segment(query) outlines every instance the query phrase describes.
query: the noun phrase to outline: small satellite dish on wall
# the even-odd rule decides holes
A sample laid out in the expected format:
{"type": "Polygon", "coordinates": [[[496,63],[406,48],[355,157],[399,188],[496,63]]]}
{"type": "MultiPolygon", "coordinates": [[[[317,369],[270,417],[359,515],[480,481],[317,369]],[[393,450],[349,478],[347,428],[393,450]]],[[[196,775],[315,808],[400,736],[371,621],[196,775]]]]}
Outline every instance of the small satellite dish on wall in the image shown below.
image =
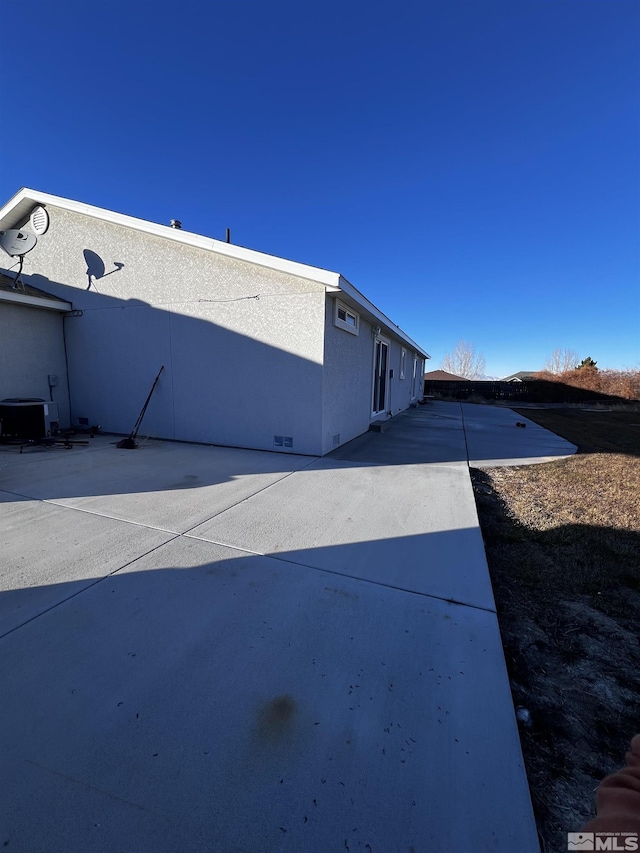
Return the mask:
{"type": "Polygon", "coordinates": [[[30,215],[30,224],[35,234],[39,236],[43,235],[47,230],[49,226],[49,215],[45,208],[41,206],[36,206],[32,211],[30,215]]]}
{"type": "Polygon", "coordinates": [[[0,247],[9,255],[15,257],[21,257],[33,249],[37,242],[37,237],[27,232],[16,229],[0,231],[0,247]]]}
{"type": "Polygon", "coordinates": [[[12,286],[14,290],[20,280],[24,261],[24,255],[33,249],[37,243],[37,237],[33,234],[16,229],[12,229],[5,231],[0,231],[0,247],[10,256],[19,258],[19,268],[18,273],[12,286]]]}

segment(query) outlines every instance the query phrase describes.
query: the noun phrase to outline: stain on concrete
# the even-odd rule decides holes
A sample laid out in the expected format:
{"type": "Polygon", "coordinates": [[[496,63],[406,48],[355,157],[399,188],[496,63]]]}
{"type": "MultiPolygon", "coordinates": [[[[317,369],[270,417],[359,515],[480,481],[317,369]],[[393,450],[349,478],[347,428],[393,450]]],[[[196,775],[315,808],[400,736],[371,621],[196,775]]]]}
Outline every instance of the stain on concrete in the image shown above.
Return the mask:
{"type": "Polygon", "coordinates": [[[349,592],[343,589],[333,588],[334,587],[325,586],[324,589],[325,591],[333,593],[335,595],[341,596],[347,598],[354,598],[356,599],[360,597],[355,594],[349,592]]]}

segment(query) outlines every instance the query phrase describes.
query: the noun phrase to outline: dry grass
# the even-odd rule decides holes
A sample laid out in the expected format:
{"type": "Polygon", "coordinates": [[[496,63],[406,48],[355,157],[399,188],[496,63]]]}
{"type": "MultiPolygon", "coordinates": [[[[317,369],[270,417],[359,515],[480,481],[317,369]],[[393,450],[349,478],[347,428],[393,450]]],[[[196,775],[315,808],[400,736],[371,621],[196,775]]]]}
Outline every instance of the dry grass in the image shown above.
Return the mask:
{"type": "Polygon", "coordinates": [[[607,454],[606,456],[578,455],[556,463],[516,469],[503,468],[491,471],[494,483],[520,523],[539,531],[556,529],[564,525],[580,524],[606,527],[617,530],[638,530],[640,515],[640,459],[620,454],[607,454]]]}
{"type": "Polygon", "coordinates": [[[539,830],[547,850],[566,849],[566,832],[577,831],[593,813],[593,790],[601,779],[621,764],[631,736],[640,730],[640,650],[636,628],[640,622],[640,469],[638,413],[626,412],[595,413],[576,410],[527,410],[521,413],[579,445],[583,453],[555,463],[472,472],[478,509],[493,583],[514,701],[530,710],[534,726],[520,732],[539,830]]]}

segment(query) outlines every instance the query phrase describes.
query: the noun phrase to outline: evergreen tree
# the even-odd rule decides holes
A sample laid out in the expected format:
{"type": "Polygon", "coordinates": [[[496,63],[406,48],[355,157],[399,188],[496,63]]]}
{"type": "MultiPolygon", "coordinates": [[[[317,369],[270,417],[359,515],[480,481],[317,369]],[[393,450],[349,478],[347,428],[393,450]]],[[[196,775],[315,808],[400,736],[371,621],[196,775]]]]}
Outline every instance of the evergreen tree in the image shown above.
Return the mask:
{"type": "Polygon", "coordinates": [[[591,357],[587,357],[578,365],[576,369],[580,370],[585,369],[590,369],[597,370],[597,362],[592,359],[591,357]]]}

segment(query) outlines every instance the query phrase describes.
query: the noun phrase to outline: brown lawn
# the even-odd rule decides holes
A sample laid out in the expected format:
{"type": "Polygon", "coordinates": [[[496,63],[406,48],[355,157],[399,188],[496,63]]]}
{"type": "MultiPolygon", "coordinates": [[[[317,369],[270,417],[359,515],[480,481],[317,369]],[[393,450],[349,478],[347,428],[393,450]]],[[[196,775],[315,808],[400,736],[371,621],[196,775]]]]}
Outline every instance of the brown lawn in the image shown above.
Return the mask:
{"type": "Polygon", "coordinates": [[[640,438],[640,411],[591,412],[577,409],[525,410],[518,412],[579,446],[577,456],[546,464],[472,471],[477,505],[490,568],[515,705],[528,711],[531,724],[521,723],[521,739],[543,851],[566,850],[566,832],[578,831],[594,812],[594,790],[601,779],[621,766],[631,737],[640,730],[640,438]]]}

